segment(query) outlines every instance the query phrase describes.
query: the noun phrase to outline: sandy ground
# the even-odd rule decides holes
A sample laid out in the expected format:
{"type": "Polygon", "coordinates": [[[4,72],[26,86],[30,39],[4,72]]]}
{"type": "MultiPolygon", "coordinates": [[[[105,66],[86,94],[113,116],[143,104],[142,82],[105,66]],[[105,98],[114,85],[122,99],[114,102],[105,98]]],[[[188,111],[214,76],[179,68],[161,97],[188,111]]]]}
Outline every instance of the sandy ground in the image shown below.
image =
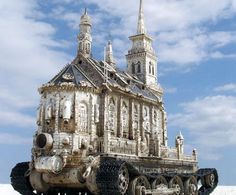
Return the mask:
{"type": "MultiPolygon", "coordinates": [[[[210,195],[236,195],[236,186],[219,186],[214,192],[214,193],[210,195]]],[[[0,195],[20,195],[16,192],[15,192],[11,186],[12,185],[6,184],[0,184],[0,195]]]]}

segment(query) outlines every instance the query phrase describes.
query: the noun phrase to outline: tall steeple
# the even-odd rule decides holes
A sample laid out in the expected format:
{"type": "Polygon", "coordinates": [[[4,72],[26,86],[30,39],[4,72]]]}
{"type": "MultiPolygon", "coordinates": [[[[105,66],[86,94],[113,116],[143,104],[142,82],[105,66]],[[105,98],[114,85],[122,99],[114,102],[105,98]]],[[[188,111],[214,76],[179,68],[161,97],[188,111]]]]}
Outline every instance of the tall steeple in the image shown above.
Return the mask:
{"type": "Polygon", "coordinates": [[[136,76],[146,85],[150,87],[155,88],[157,87],[157,57],[153,48],[152,45],[153,40],[152,39],[147,33],[145,26],[144,17],[143,0],[140,0],[139,10],[138,21],[137,30],[137,34],[130,37],[129,37],[132,42],[132,47],[128,52],[126,56],[128,67],[128,72],[136,76]]]}
{"type": "Polygon", "coordinates": [[[146,34],[146,30],[145,26],[144,17],[143,4],[143,0],[140,0],[139,14],[138,21],[137,34],[146,34]]]}
{"type": "Polygon", "coordinates": [[[79,44],[78,52],[82,54],[86,57],[90,57],[91,55],[91,49],[92,41],[91,30],[92,26],[91,19],[87,12],[87,9],[85,9],[84,13],[81,17],[80,26],[80,32],[78,36],[78,40],[79,44]]]}

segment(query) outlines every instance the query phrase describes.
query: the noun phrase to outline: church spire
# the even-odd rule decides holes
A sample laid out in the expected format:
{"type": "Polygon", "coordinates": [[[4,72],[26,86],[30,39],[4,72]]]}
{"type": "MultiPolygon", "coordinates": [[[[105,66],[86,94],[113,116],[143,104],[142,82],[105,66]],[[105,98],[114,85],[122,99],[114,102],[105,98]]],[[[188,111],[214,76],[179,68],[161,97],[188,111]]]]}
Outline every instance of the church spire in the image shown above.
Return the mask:
{"type": "Polygon", "coordinates": [[[147,34],[145,26],[144,17],[143,4],[143,0],[140,0],[139,15],[138,19],[137,34],[134,35],[128,38],[133,42],[132,47],[128,52],[126,56],[128,67],[128,73],[129,73],[138,77],[144,84],[148,86],[156,89],[157,87],[157,57],[154,50],[152,45],[153,41],[151,37],[147,34]]]}
{"type": "Polygon", "coordinates": [[[138,21],[137,34],[146,34],[146,30],[144,21],[144,17],[143,4],[143,0],[140,0],[139,16],[138,21]]]}
{"type": "Polygon", "coordinates": [[[78,52],[82,54],[86,57],[90,57],[91,55],[92,38],[91,31],[92,25],[91,18],[88,14],[87,9],[85,9],[84,13],[81,17],[80,24],[80,31],[78,37],[79,45],[78,52]]]}

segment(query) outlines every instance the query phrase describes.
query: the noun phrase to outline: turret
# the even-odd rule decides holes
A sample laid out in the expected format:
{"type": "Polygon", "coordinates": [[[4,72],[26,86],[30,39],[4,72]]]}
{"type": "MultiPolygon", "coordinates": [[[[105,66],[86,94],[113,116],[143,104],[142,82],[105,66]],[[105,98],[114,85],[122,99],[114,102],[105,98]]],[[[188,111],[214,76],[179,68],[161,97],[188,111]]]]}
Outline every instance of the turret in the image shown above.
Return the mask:
{"type": "Polygon", "coordinates": [[[91,47],[92,43],[91,28],[92,26],[91,19],[87,12],[87,9],[85,9],[85,11],[83,15],[81,16],[80,27],[80,32],[78,36],[78,40],[79,44],[78,52],[82,54],[86,57],[90,57],[91,55],[91,47]]]}

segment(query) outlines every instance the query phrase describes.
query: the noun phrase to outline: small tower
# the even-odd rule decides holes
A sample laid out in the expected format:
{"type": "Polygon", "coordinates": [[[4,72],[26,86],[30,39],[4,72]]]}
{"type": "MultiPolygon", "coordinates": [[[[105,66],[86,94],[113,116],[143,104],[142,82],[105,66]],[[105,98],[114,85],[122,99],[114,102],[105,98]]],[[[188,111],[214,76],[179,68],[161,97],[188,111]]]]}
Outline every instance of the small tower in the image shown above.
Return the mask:
{"type": "Polygon", "coordinates": [[[112,45],[111,41],[109,41],[107,47],[106,45],[105,57],[105,61],[110,65],[114,67],[115,67],[115,61],[113,56],[113,52],[112,45]]]}
{"type": "Polygon", "coordinates": [[[176,135],[176,146],[178,159],[181,159],[182,155],[183,157],[184,151],[184,139],[182,134],[181,131],[177,137],[176,135]]]}
{"type": "Polygon", "coordinates": [[[136,76],[147,85],[151,87],[152,86],[156,86],[157,84],[157,57],[152,46],[153,41],[151,37],[147,35],[147,31],[146,31],[144,19],[143,2],[144,1],[140,0],[140,4],[138,22],[137,31],[137,35],[131,36],[129,39],[133,42],[132,47],[128,52],[126,56],[128,67],[128,72],[136,76]]]}
{"type": "Polygon", "coordinates": [[[82,54],[87,58],[91,56],[91,47],[92,43],[91,28],[92,26],[91,19],[87,12],[87,9],[85,9],[85,11],[83,15],[81,16],[80,27],[80,32],[78,36],[78,40],[79,44],[78,52],[82,54]]]}

